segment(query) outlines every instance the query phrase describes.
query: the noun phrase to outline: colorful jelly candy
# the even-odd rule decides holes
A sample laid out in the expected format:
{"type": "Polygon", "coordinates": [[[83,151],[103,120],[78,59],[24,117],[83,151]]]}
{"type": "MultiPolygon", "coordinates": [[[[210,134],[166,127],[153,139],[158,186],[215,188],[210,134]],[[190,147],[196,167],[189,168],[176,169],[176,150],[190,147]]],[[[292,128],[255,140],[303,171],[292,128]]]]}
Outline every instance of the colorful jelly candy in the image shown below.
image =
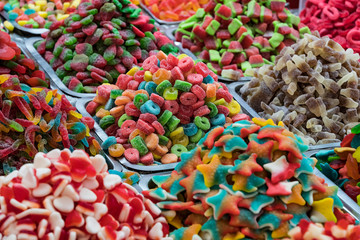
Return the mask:
{"type": "Polygon", "coordinates": [[[177,229],[170,232],[170,237],[176,240],[181,239],[190,239],[185,236],[195,236],[201,239],[279,239],[288,237],[289,230],[297,226],[301,220],[323,223],[329,221],[336,222],[344,219],[353,225],[356,221],[347,213],[341,212],[342,204],[337,195],[338,187],[328,187],[321,178],[315,176],[313,170],[317,159],[305,157],[304,153],[308,148],[297,136],[280,126],[257,124],[246,119],[232,124],[227,127],[219,126],[208,132],[198,143],[196,148],[181,155],[181,159],[170,176],[154,176],[151,181],[158,187],[143,191],[144,196],[152,199],[161,210],[171,226],[177,229]]]}
{"type": "Polygon", "coordinates": [[[117,173],[109,175],[105,160],[100,154],[90,158],[83,150],[76,150],[72,153],[67,149],[62,151],[56,149],[46,153],[38,153],[34,159],[34,163],[22,166],[19,171],[15,171],[9,175],[0,177],[2,185],[0,194],[1,204],[0,218],[9,220],[0,221],[2,238],[7,239],[93,239],[106,240],[129,239],[147,239],[154,240],[163,239],[169,233],[169,226],[157,206],[137,192],[135,188],[123,181],[117,173]]]}
{"type": "Polygon", "coordinates": [[[225,126],[237,120],[245,119],[249,117],[239,114],[241,107],[232,97],[225,85],[217,81],[217,76],[209,70],[205,64],[201,62],[195,63],[190,57],[183,55],[176,57],[170,53],[167,57],[162,51],[144,60],[142,68],[136,67],[132,68],[127,74],[121,74],[118,78],[116,85],[101,85],[98,89],[96,97],[87,105],[86,109],[92,115],[109,137],[103,144],[103,148],[108,151],[111,156],[117,157],[123,154],[129,162],[135,164],[139,163],[147,165],[153,164],[155,160],[159,160],[163,163],[170,163],[177,162],[181,153],[192,149],[204,134],[210,129],[216,126],[225,126]],[[117,146],[112,149],[112,145],[117,146]]]}
{"type": "Polygon", "coordinates": [[[149,19],[149,17],[142,14],[141,9],[127,1],[122,1],[116,0],[111,2],[103,1],[93,0],[90,2],[81,2],[77,10],[64,20],[53,22],[49,28],[51,30],[42,35],[44,39],[36,43],[35,46],[39,52],[51,66],[55,71],[57,75],[69,89],[76,92],[95,93],[97,87],[103,83],[115,83],[117,78],[121,74],[126,73],[135,64],[140,65],[150,55],[154,54],[160,49],[166,52],[177,52],[178,48],[173,45],[172,41],[156,29],[154,25],[154,20],[149,19]]]}
{"type": "Polygon", "coordinates": [[[354,53],[351,49],[344,50],[339,44],[327,37],[320,37],[315,35],[305,34],[304,38],[290,47],[285,47],[277,57],[274,67],[267,65],[262,67],[255,73],[255,77],[250,82],[245,84],[240,90],[241,95],[261,117],[272,120],[277,123],[281,121],[291,131],[303,138],[306,144],[324,144],[338,142],[349,132],[351,128],[359,123],[359,117],[358,113],[360,94],[357,84],[360,78],[360,70],[359,55],[354,53]]]}
{"type": "MultiPolygon", "coordinates": [[[[1,81],[0,88],[0,122],[0,158],[3,164],[18,169],[21,165],[30,160],[40,151],[45,152],[55,148],[85,149],[92,155],[98,154],[101,149],[99,144],[95,139],[89,135],[90,127],[94,127],[94,120],[91,118],[83,118],[70,103],[65,96],[58,93],[57,90],[52,90],[42,87],[33,87],[19,82],[19,78],[15,75],[3,74],[0,77],[1,81]]],[[[5,171],[4,166],[2,171],[5,171]]]]}
{"type": "Polygon", "coordinates": [[[80,0],[65,1],[59,0],[50,1],[46,0],[29,0],[25,1],[19,0],[11,0],[9,1],[4,1],[0,2],[0,10],[3,10],[7,12],[10,21],[15,21],[21,26],[28,28],[46,28],[50,26],[52,22],[60,21],[68,17],[70,13],[74,12],[79,4],[80,4],[80,0]]]}
{"type": "Polygon", "coordinates": [[[359,170],[360,154],[360,123],[351,129],[351,133],[345,136],[340,145],[341,146],[334,149],[328,150],[322,150],[318,152],[315,156],[320,160],[317,166],[322,172],[325,175],[336,184],[340,187],[356,202],[360,205],[360,175],[359,170]]]}
{"type": "Polygon", "coordinates": [[[313,31],[319,31],[321,36],[328,36],[341,45],[344,49],[351,48],[357,53],[360,53],[360,44],[359,40],[360,34],[360,16],[359,9],[360,5],[359,1],[355,0],[337,1],[339,0],[324,0],[318,1],[308,0],[306,2],[306,6],[300,13],[301,22],[305,24],[313,31]]]}
{"type": "Polygon", "coordinates": [[[169,22],[180,21],[185,20],[195,14],[198,9],[206,7],[207,5],[214,4],[212,0],[193,0],[187,1],[183,0],[177,1],[179,0],[142,0],[143,4],[149,9],[154,16],[161,20],[169,22]]]}
{"type": "Polygon", "coordinates": [[[285,0],[271,1],[248,0],[244,1],[237,0],[235,1],[227,1],[216,3],[212,1],[203,8],[199,9],[196,14],[181,23],[175,34],[176,41],[181,42],[182,46],[193,52],[199,59],[207,64],[209,68],[217,74],[230,79],[237,80],[243,76],[243,72],[256,68],[260,67],[265,64],[270,64],[274,62],[275,58],[284,47],[294,43],[306,33],[310,33],[309,28],[300,23],[300,18],[294,15],[285,8],[285,0]]]}

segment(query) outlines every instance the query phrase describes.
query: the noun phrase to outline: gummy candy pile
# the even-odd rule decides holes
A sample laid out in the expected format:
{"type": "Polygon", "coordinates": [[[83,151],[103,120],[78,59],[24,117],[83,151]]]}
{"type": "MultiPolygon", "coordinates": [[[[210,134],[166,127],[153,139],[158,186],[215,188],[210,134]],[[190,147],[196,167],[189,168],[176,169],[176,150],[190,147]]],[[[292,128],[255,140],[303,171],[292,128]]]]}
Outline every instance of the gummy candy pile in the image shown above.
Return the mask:
{"type": "Polygon", "coordinates": [[[226,1],[217,3],[210,1],[206,8],[197,10],[196,14],[181,23],[176,31],[175,37],[178,42],[181,42],[183,47],[191,50],[198,58],[207,63],[208,67],[217,74],[230,79],[237,80],[242,77],[244,72],[253,68],[257,68],[265,64],[271,64],[281,49],[294,43],[306,33],[310,33],[310,29],[300,22],[300,18],[294,15],[285,8],[285,1],[243,1],[238,0],[236,1],[226,1]]]}
{"type": "Polygon", "coordinates": [[[359,19],[360,15],[359,11],[360,3],[358,0],[348,0],[344,1],[340,0],[308,0],[305,7],[300,14],[301,22],[307,25],[312,31],[318,30],[321,36],[328,36],[345,48],[352,48],[356,53],[360,53],[359,37],[360,35],[360,21],[359,19]]]}
{"type": "Polygon", "coordinates": [[[111,1],[93,0],[90,2],[82,1],[76,11],[64,20],[54,22],[49,26],[50,31],[43,34],[44,40],[36,42],[35,46],[39,52],[51,66],[55,70],[57,75],[69,89],[76,92],[95,93],[98,86],[104,83],[114,83],[120,73],[121,74],[132,68],[133,64],[140,65],[150,54],[160,49],[166,53],[173,52],[177,52],[178,50],[167,37],[158,31],[149,17],[142,14],[141,9],[131,3],[127,0],[115,0],[111,1]]]}
{"type": "Polygon", "coordinates": [[[303,219],[321,223],[329,221],[338,221],[342,219],[354,224],[352,217],[340,210],[342,204],[337,195],[337,186],[328,187],[321,178],[314,175],[313,170],[317,159],[304,157],[303,152],[308,149],[297,136],[280,126],[265,125],[265,120],[259,120],[257,124],[244,120],[232,124],[226,128],[222,127],[216,127],[206,134],[199,142],[197,147],[189,152],[182,154],[182,159],[170,176],[155,176],[152,180],[158,187],[142,192],[145,196],[153,200],[162,211],[171,225],[177,229],[169,234],[175,239],[183,239],[182,236],[191,236],[198,235],[206,239],[240,239],[246,237],[256,239],[284,238],[288,235],[288,231],[296,226],[303,219]]]}
{"type": "Polygon", "coordinates": [[[153,15],[159,19],[164,21],[171,22],[185,20],[191,16],[195,14],[196,11],[200,8],[206,8],[206,6],[212,5],[214,0],[179,0],[142,0],[142,3],[150,10],[153,15]]]}
{"type": "Polygon", "coordinates": [[[34,159],[34,163],[22,166],[19,171],[15,171],[8,175],[0,177],[2,184],[0,194],[1,209],[0,218],[1,234],[8,239],[99,239],[103,240],[128,239],[148,239],[157,240],[168,235],[169,227],[157,206],[137,192],[133,187],[122,181],[121,176],[107,173],[107,165],[104,158],[100,155],[89,157],[84,151],[76,150],[71,153],[68,149],[61,151],[57,149],[47,153],[38,153],[34,159]]]}
{"type": "Polygon", "coordinates": [[[99,87],[95,98],[87,105],[86,109],[96,120],[110,138],[106,139],[102,145],[103,149],[108,151],[111,156],[119,157],[124,153],[126,159],[133,164],[141,163],[147,165],[153,164],[155,160],[160,160],[164,164],[177,162],[181,154],[195,148],[197,143],[210,128],[217,126],[223,126],[242,119],[249,119],[249,117],[239,113],[241,109],[239,104],[234,100],[224,84],[217,81],[217,76],[209,70],[205,64],[201,62],[196,63],[189,57],[183,54],[176,58],[173,54],[166,55],[161,51],[156,55],[147,58],[142,65],[142,70],[136,66],[126,74],[121,74],[115,85],[103,85],[99,87]]]}
{"type": "Polygon", "coordinates": [[[251,81],[243,86],[240,91],[241,95],[261,117],[273,119],[277,123],[282,121],[289,130],[303,138],[307,144],[313,145],[339,142],[349,132],[351,128],[359,123],[359,117],[358,112],[360,96],[358,85],[360,78],[360,71],[359,54],[354,54],[351,49],[344,50],[339,44],[327,37],[320,37],[316,35],[305,34],[305,37],[290,47],[284,48],[277,57],[274,66],[266,65],[258,69],[251,81]]]}
{"type": "Polygon", "coordinates": [[[359,171],[360,165],[359,166],[360,158],[360,124],[351,129],[351,133],[344,137],[340,147],[330,150],[321,150],[316,154],[316,158],[319,159],[318,167],[328,178],[334,182],[340,187],[356,202],[360,205],[360,189],[359,185],[360,175],[359,171]]]}

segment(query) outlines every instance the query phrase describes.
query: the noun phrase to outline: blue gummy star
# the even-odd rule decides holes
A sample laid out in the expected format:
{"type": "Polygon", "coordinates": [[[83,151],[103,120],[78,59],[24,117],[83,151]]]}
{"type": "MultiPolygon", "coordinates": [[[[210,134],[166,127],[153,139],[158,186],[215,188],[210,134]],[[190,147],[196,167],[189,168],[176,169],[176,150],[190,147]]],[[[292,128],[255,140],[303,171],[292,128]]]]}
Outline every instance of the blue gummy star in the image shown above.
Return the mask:
{"type": "Polygon", "coordinates": [[[258,194],[254,199],[251,204],[250,207],[250,209],[253,213],[258,214],[261,210],[264,207],[274,202],[274,198],[263,194],[258,194]]]}

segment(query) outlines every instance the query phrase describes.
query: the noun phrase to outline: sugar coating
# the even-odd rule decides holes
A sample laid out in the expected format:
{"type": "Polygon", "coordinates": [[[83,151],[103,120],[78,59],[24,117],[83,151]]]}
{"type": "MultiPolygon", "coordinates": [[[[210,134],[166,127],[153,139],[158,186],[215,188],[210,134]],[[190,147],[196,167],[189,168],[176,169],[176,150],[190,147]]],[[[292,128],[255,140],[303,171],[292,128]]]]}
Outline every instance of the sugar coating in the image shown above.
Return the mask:
{"type": "Polygon", "coordinates": [[[19,171],[14,171],[9,175],[0,177],[1,186],[0,201],[0,215],[1,237],[8,239],[102,239],[131,239],[135,238],[148,239],[166,239],[169,227],[157,206],[137,192],[134,188],[123,181],[119,174],[109,174],[105,160],[100,154],[90,158],[83,150],[76,150],[72,153],[67,149],[61,151],[56,149],[48,153],[39,153],[35,156],[34,163],[22,166],[19,171]],[[40,176],[36,173],[48,169],[48,173],[40,176]]]}
{"type": "Polygon", "coordinates": [[[340,210],[342,204],[337,195],[337,187],[328,187],[321,178],[314,175],[313,170],[317,159],[304,157],[303,152],[307,150],[301,139],[281,126],[276,126],[257,124],[243,119],[226,127],[217,127],[210,131],[198,142],[198,147],[187,153],[182,153],[182,159],[170,176],[153,177],[153,181],[158,187],[143,192],[143,194],[156,202],[171,225],[177,229],[169,234],[175,239],[184,239],[187,234],[197,235],[203,238],[214,239],[245,238],[262,239],[283,238],[288,236],[289,230],[297,226],[301,219],[316,222],[336,221],[347,218],[350,223],[354,223],[354,219],[340,210]]]}
{"type": "Polygon", "coordinates": [[[303,138],[306,144],[312,145],[339,142],[350,130],[354,126],[360,121],[358,116],[360,95],[358,85],[360,71],[359,54],[354,54],[351,49],[345,50],[337,43],[327,37],[305,34],[305,37],[290,47],[284,48],[276,59],[274,66],[269,65],[261,67],[254,75],[253,79],[239,90],[242,96],[263,118],[271,118],[276,123],[282,121],[288,129],[303,138]]]}

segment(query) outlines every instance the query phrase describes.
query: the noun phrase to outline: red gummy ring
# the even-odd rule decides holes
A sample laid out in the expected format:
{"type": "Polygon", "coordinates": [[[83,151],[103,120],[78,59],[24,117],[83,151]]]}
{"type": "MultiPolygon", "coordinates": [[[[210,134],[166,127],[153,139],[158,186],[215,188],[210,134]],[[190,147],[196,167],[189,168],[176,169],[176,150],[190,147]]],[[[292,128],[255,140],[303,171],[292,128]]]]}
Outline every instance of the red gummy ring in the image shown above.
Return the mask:
{"type": "Polygon", "coordinates": [[[202,83],[203,80],[203,76],[200,74],[189,74],[187,77],[188,82],[189,82],[194,85],[198,85],[202,83]]]}
{"type": "Polygon", "coordinates": [[[217,90],[216,95],[217,99],[225,98],[224,99],[225,101],[229,103],[231,102],[233,98],[231,94],[229,92],[222,88],[221,88],[217,90]]]}
{"type": "Polygon", "coordinates": [[[179,108],[179,104],[174,100],[166,100],[164,104],[164,110],[168,110],[174,114],[176,114],[178,112],[179,108]]]}
{"type": "Polygon", "coordinates": [[[156,56],[154,55],[150,57],[145,60],[142,65],[142,68],[146,71],[150,70],[151,67],[155,65],[157,66],[158,60],[156,56]]]}
{"type": "MultiPolygon", "coordinates": [[[[150,152],[146,154],[140,158],[140,162],[145,165],[150,165],[154,163],[154,161],[153,154],[150,152]]],[[[131,209],[140,209],[140,210],[139,214],[141,212],[141,208],[137,207],[131,209]]],[[[142,202],[139,203],[142,205],[142,202]]],[[[132,198],[135,199],[137,198],[132,198]]]]}
{"type": "Polygon", "coordinates": [[[243,120],[247,120],[250,121],[251,119],[248,115],[244,114],[236,114],[236,115],[232,117],[232,121],[235,122],[243,120]]]}
{"type": "Polygon", "coordinates": [[[130,102],[125,105],[125,113],[129,116],[139,117],[141,113],[141,111],[135,106],[133,102],[130,102]]]}
{"type": "Polygon", "coordinates": [[[190,92],[184,92],[186,93],[182,93],[180,97],[180,102],[184,105],[189,105],[187,106],[195,104],[197,102],[197,98],[196,95],[190,92]]]}
{"type": "Polygon", "coordinates": [[[150,100],[151,100],[155,103],[160,107],[162,107],[165,101],[163,97],[159,96],[158,94],[152,93],[150,96],[150,100]]]}
{"type": "Polygon", "coordinates": [[[90,128],[88,129],[92,129],[94,128],[94,124],[95,122],[93,118],[91,117],[83,117],[81,118],[81,122],[82,122],[88,126],[90,128]]]}
{"type": "Polygon", "coordinates": [[[174,67],[178,65],[179,59],[172,54],[169,54],[167,60],[168,63],[174,67]]]}
{"type": "Polygon", "coordinates": [[[167,70],[172,70],[173,68],[174,67],[170,64],[169,64],[167,60],[164,59],[160,61],[160,68],[163,68],[167,70]]]}
{"type": "Polygon", "coordinates": [[[116,140],[118,144],[124,144],[128,142],[128,139],[127,138],[123,139],[124,138],[117,137],[116,140]]]}
{"type": "Polygon", "coordinates": [[[202,116],[206,115],[210,113],[210,109],[205,105],[201,107],[194,111],[194,116],[202,116]]]}
{"type": "Polygon", "coordinates": [[[149,135],[154,132],[155,132],[155,129],[148,123],[141,119],[138,119],[136,126],[138,129],[147,135],[149,135]]]}
{"type": "Polygon", "coordinates": [[[196,104],[191,105],[192,109],[195,110],[199,108],[205,104],[205,101],[201,100],[195,103],[196,104]]]}
{"type": "Polygon", "coordinates": [[[186,124],[190,123],[191,118],[185,115],[178,114],[177,117],[178,118],[179,118],[181,124],[186,124]]]}
{"type": "Polygon", "coordinates": [[[227,107],[222,105],[218,105],[217,107],[218,111],[218,114],[225,114],[223,115],[228,116],[230,112],[228,108],[227,107]]]}
{"type": "Polygon", "coordinates": [[[178,66],[175,66],[171,71],[172,78],[175,82],[175,80],[179,80],[184,81],[185,79],[183,74],[181,70],[178,66]]]}
{"type": "Polygon", "coordinates": [[[193,68],[194,64],[193,60],[189,57],[185,57],[179,60],[178,66],[182,71],[186,73],[187,72],[188,72],[193,68]]]}
{"type": "Polygon", "coordinates": [[[136,122],[133,120],[127,120],[123,122],[121,126],[121,134],[122,136],[127,138],[136,128],[136,122]]]}
{"type": "Polygon", "coordinates": [[[142,115],[141,113],[139,119],[143,120],[149,123],[151,123],[157,120],[157,117],[155,115],[148,113],[143,113],[142,115]]]}
{"type": "Polygon", "coordinates": [[[139,85],[139,82],[134,80],[130,80],[132,81],[129,81],[127,85],[127,89],[133,90],[137,90],[139,85]]]}
{"type": "Polygon", "coordinates": [[[178,111],[180,115],[184,115],[190,117],[194,116],[193,115],[193,111],[194,113],[192,106],[191,106],[180,104],[179,109],[179,111],[178,111]]]}
{"type": "Polygon", "coordinates": [[[137,149],[133,148],[129,148],[125,150],[124,155],[125,157],[130,163],[135,164],[139,163],[140,159],[139,151],[137,149]]]}
{"type": "Polygon", "coordinates": [[[360,30],[356,29],[353,29],[349,31],[346,37],[347,40],[351,46],[360,46],[360,30]]]}
{"type": "Polygon", "coordinates": [[[157,121],[155,121],[151,123],[152,127],[155,128],[156,132],[160,135],[164,135],[165,133],[164,127],[157,121]]]}
{"type": "Polygon", "coordinates": [[[190,91],[196,95],[199,100],[202,100],[206,97],[206,93],[204,89],[198,85],[194,85],[194,87],[193,85],[190,91]]]}
{"type": "Polygon", "coordinates": [[[202,62],[198,62],[195,66],[196,71],[197,73],[202,75],[204,77],[208,76],[210,71],[206,64],[202,62]]]}

